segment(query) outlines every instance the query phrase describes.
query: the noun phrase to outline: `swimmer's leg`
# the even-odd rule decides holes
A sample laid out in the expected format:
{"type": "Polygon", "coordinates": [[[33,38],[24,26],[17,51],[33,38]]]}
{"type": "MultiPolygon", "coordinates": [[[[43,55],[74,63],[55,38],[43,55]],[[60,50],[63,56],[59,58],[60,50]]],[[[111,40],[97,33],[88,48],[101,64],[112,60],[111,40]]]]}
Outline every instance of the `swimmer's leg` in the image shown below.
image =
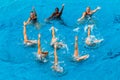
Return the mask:
{"type": "Polygon", "coordinates": [[[38,34],[38,55],[40,55],[42,51],[41,52],[41,47],[40,38],[40,34],[38,34]]]}
{"type": "Polygon", "coordinates": [[[55,71],[57,68],[58,63],[58,59],[56,50],[57,48],[56,44],[54,44],[54,65],[52,67],[55,71]]]}
{"type": "Polygon", "coordinates": [[[75,40],[74,51],[74,57],[78,57],[79,53],[78,55],[79,52],[78,51],[78,36],[75,36],[75,40]]]}
{"type": "Polygon", "coordinates": [[[88,38],[90,36],[91,32],[91,27],[88,27],[88,38]]]}
{"type": "Polygon", "coordinates": [[[24,26],[23,29],[24,41],[24,42],[28,41],[28,40],[26,32],[26,24],[27,26],[26,22],[23,22],[24,26]]]}
{"type": "Polygon", "coordinates": [[[77,61],[86,60],[88,57],[89,59],[89,54],[87,54],[85,55],[78,58],[77,57],[77,61]]]}
{"type": "Polygon", "coordinates": [[[28,40],[24,43],[29,46],[36,45],[37,44],[37,40],[28,40]]]}

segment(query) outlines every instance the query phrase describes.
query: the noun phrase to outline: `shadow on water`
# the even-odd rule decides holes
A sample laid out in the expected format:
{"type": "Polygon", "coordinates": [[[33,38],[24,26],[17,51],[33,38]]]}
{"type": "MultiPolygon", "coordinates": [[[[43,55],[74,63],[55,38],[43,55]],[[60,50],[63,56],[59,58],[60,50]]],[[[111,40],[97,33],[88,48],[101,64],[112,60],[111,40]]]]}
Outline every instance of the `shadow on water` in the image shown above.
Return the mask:
{"type": "Polygon", "coordinates": [[[72,28],[71,27],[73,26],[70,26],[67,24],[65,22],[62,18],[58,18],[56,19],[57,18],[53,19],[45,22],[47,23],[45,24],[54,24],[55,21],[56,23],[56,21],[60,23],[62,25],[66,27],[72,28]]]}
{"type": "Polygon", "coordinates": [[[114,18],[113,23],[120,23],[120,15],[115,15],[114,18]]]}
{"type": "Polygon", "coordinates": [[[57,22],[58,20],[60,24],[64,26],[68,27],[70,26],[66,24],[64,20],[60,18],[61,19],[57,19],[57,22]]]}
{"type": "Polygon", "coordinates": [[[117,53],[109,57],[111,59],[115,58],[120,56],[120,52],[117,52],[117,53]]]}
{"type": "Polygon", "coordinates": [[[6,50],[0,50],[0,51],[2,54],[0,56],[0,61],[7,63],[14,64],[19,64],[28,63],[30,61],[27,61],[15,59],[16,58],[12,56],[11,53],[6,50]]]}
{"type": "Polygon", "coordinates": [[[9,52],[5,50],[1,50],[3,51],[0,51],[2,54],[0,58],[0,61],[7,62],[12,62],[10,60],[10,56],[11,56],[9,52]],[[2,57],[5,56],[7,58],[2,57]]]}
{"type": "Polygon", "coordinates": [[[5,24],[0,24],[0,29],[4,29],[5,28],[5,24]]]}
{"type": "Polygon", "coordinates": [[[112,59],[116,58],[120,56],[120,52],[118,52],[114,53],[113,51],[109,51],[107,54],[108,57],[102,59],[104,60],[108,59],[112,59]]]}

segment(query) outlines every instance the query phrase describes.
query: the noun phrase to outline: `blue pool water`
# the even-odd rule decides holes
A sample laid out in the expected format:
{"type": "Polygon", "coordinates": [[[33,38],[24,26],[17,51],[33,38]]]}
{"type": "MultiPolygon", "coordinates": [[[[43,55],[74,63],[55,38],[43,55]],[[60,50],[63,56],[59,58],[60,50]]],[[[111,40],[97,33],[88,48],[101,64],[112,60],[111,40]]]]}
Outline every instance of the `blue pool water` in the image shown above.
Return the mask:
{"type": "Polygon", "coordinates": [[[0,80],[120,80],[120,45],[119,40],[120,42],[120,35],[119,37],[120,31],[120,1],[118,0],[113,1],[113,0],[106,1],[104,0],[0,0],[0,35],[1,33],[0,40],[0,80]],[[27,34],[30,40],[31,39],[37,39],[37,34],[40,33],[41,35],[41,45],[43,49],[44,50],[48,50],[49,52],[49,61],[46,63],[42,63],[37,60],[35,55],[37,51],[37,46],[32,47],[28,47],[24,46],[23,41],[23,21],[27,20],[29,16],[32,6],[34,6],[38,14],[39,21],[42,25],[42,26],[39,31],[35,27],[31,26],[27,26],[27,34]],[[95,20],[95,24],[93,34],[98,38],[103,38],[104,40],[99,46],[95,48],[91,48],[85,47],[85,43],[84,42],[86,35],[84,31],[84,29],[85,25],[77,25],[77,20],[82,14],[85,10],[87,6],[90,6],[92,10],[98,6],[101,6],[101,10],[94,14],[95,20]],[[57,29],[56,36],[65,43],[67,44],[68,48],[68,50],[64,49],[60,49],[57,51],[59,58],[60,65],[64,67],[65,71],[64,73],[60,74],[53,71],[52,71],[51,67],[53,63],[54,58],[53,55],[53,48],[49,45],[51,40],[51,32],[48,30],[50,29],[53,24],[57,29]],[[65,8],[63,13],[62,18],[67,25],[66,26],[61,24],[57,21],[53,21],[52,24],[46,24],[44,21],[45,18],[49,17],[54,10],[54,9],[57,5],[60,9],[63,2],[65,4],[65,8]],[[72,57],[74,50],[74,36],[78,34],[79,40],[79,50],[81,54],[82,55],[88,53],[90,54],[90,56],[87,60],[80,63],[73,62],[71,57],[72,57]],[[77,32],[73,31],[74,29],[79,27],[79,31],[77,32]]]}

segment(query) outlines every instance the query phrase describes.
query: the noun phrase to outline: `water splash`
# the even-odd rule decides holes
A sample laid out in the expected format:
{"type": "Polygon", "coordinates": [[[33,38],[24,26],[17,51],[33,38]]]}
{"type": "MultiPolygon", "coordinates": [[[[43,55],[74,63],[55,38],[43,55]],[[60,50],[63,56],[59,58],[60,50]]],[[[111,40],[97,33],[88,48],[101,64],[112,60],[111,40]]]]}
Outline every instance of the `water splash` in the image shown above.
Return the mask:
{"type": "Polygon", "coordinates": [[[50,32],[52,29],[53,27],[57,33],[58,29],[53,26],[49,29],[50,32]]]}
{"type": "Polygon", "coordinates": [[[78,27],[72,30],[75,32],[79,32],[79,29],[81,28],[78,27]]]}
{"type": "Polygon", "coordinates": [[[90,24],[92,25],[86,25],[84,28],[84,32],[87,32],[88,27],[92,28],[91,29],[92,32],[93,30],[94,24],[90,24]]]}

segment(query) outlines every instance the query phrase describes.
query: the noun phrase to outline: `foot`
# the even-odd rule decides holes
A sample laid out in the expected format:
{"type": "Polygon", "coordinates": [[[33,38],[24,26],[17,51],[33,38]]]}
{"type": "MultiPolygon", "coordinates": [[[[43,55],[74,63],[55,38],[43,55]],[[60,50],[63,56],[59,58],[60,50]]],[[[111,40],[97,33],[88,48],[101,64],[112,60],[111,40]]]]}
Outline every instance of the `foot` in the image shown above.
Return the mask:
{"type": "Polygon", "coordinates": [[[98,6],[97,9],[98,10],[102,8],[98,6]]]}

